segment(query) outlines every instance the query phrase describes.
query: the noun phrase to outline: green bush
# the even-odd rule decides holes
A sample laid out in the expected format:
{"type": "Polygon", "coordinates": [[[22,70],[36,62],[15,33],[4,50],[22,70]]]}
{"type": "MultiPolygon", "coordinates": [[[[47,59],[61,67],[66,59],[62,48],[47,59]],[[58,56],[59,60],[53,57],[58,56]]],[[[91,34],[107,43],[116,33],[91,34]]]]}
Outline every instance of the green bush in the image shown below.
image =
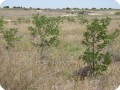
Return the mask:
{"type": "Polygon", "coordinates": [[[58,37],[59,33],[58,26],[59,22],[58,18],[53,17],[39,16],[38,14],[33,16],[33,21],[34,27],[31,26],[27,28],[30,30],[30,34],[34,37],[32,38],[37,38],[38,40],[38,42],[35,42],[34,39],[31,43],[37,48],[40,53],[41,58],[43,59],[45,57],[44,54],[45,49],[46,49],[51,46],[57,46],[59,44],[59,40],[58,37]]]}
{"type": "Polygon", "coordinates": [[[115,12],[115,15],[120,15],[120,14],[119,10],[118,12],[115,12]]]}
{"type": "Polygon", "coordinates": [[[103,51],[105,47],[111,43],[119,34],[120,30],[117,30],[110,34],[108,33],[107,26],[108,26],[110,22],[110,18],[107,18],[99,20],[100,19],[95,18],[88,26],[87,24],[87,30],[88,31],[84,32],[84,38],[82,43],[88,48],[84,51],[84,53],[82,57],[83,61],[89,65],[93,66],[92,67],[92,74],[97,74],[101,73],[106,70],[107,70],[107,66],[110,64],[111,60],[110,57],[111,59],[111,54],[107,51],[105,52],[103,51]]]}
{"type": "Polygon", "coordinates": [[[3,30],[2,33],[6,43],[6,49],[10,49],[10,48],[15,46],[15,42],[19,41],[21,37],[16,35],[18,31],[17,29],[11,29],[7,30],[3,30]]]}
{"type": "Polygon", "coordinates": [[[15,46],[15,42],[20,40],[21,37],[16,35],[18,31],[17,29],[12,29],[12,28],[7,30],[5,29],[4,28],[4,22],[5,24],[3,17],[1,17],[0,20],[0,33],[2,34],[4,41],[5,39],[6,44],[5,48],[6,46],[6,49],[8,49],[15,46]]]}

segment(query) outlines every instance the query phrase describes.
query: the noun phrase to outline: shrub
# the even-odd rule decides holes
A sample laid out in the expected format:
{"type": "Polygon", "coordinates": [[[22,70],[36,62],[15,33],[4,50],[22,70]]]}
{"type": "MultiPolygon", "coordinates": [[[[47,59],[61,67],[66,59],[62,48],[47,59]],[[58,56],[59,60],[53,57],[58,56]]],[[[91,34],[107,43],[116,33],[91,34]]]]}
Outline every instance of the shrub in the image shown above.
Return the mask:
{"type": "Polygon", "coordinates": [[[14,45],[16,41],[19,41],[21,37],[16,35],[18,31],[16,30],[18,29],[12,29],[12,28],[8,30],[5,30],[4,27],[4,20],[2,16],[0,19],[0,33],[2,34],[4,41],[5,39],[6,44],[5,48],[6,46],[6,49],[8,49],[15,46],[16,45],[14,45]]]}
{"type": "Polygon", "coordinates": [[[107,68],[107,67],[111,61],[111,55],[108,51],[104,52],[103,51],[106,46],[112,42],[110,41],[112,41],[118,36],[120,31],[118,30],[117,30],[110,34],[108,33],[107,26],[108,26],[110,22],[110,18],[107,18],[99,20],[100,19],[95,18],[87,27],[87,31],[85,32],[84,33],[84,38],[82,42],[87,47],[82,57],[83,61],[89,65],[93,66],[92,67],[92,71],[91,69],[92,74],[99,74],[108,69],[107,68]]]}
{"type": "Polygon", "coordinates": [[[21,37],[16,35],[18,31],[17,29],[11,29],[7,30],[3,30],[2,33],[6,43],[6,49],[10,49],[10,48],[15,46],[15,42],[19,41],[21,37]]]}
{"type": "Polygon", "coordinates": [[[120,14],[119,10],[118,12],[115,12],[115,15],[120,15],[120,14]]]}
{"type": "Polygon", "coordinates": [[[59,35],[58,25],[59,21],[58,23],[58,18],[53,17],[39,16],[38,14],[33,16],[33,21],[34,27],[31,26],[27,28],[30,30],[30,34],[34,37],[32,38],[37,38],[38,40],[38,42],[32,41],[31,43],[37,48],[40,53],[41,58],[42,60],[45,56],[44,55],[45,48],[46,49],[51,46],[57,46],[59,43],[58,35],[59,35]]]}

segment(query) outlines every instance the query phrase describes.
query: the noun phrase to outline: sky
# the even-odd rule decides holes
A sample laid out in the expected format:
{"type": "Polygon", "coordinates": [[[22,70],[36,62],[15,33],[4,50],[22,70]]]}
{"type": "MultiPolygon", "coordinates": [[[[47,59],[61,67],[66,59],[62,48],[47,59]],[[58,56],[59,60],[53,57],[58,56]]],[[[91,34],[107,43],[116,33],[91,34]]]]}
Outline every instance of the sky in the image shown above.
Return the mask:
{"type": "Polygon", "coordinates": [[[92,7],[99,8],[111,8],[120,9],[120,4],[117,3],[117,1],[120,1],[120,0],[5,0],[0,6],[0,7],[7,6],[13,7],[14,6],[19,6],[26,7],[30,8],[28,7],[39,8],[64,8],[68,7],[73,8],[94,8],[92,7]]]}

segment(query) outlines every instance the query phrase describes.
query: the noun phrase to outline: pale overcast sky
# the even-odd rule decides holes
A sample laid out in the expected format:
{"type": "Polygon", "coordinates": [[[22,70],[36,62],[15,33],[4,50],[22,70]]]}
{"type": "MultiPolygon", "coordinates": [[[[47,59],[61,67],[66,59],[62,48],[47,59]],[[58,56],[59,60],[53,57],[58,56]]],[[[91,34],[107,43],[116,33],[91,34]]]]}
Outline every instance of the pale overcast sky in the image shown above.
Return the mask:
{"type": "Polygon", "coordinates": [[[75,8],[93,8],[91,7],[100,8],[113,8],[120,9],[120,5],[114,0],[5,0],[1,5],[0,7],[7,6],[7,5],[11,7],[16,6],[29,7],[33,7],[38,8],[36,7],[41,8],[63,8],[68,7],[73,8],[77,7],[75,8]]]}

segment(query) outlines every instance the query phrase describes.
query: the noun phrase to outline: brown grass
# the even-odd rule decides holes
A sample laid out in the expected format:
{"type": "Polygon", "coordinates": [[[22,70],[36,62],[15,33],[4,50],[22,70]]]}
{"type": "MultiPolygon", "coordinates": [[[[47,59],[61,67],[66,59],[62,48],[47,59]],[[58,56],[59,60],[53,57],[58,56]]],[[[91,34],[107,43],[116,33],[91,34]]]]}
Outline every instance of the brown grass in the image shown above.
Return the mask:
{"type": "MultiPolygon", "coordinates": [[[[80,69],[78,68],[84,66],[84,63],[80,60],[78,60],[79,54],[80,56],[83,52],[85,48],[81,45],[81,41],[83,37],[82,35],[83,33],[86,29],[85,25],[81,25],[77,23],[64,23],[59,26],[60,30],[60,41],[61,41],[60,45],[56,48],[53,47],[48,49],[47,56],[48,54],[48,58],[45,59],[43,64],[40,63],[40,57],[36,50],[30,43],[30,36],[28,30],[27,32],[27,27],[31,25],[29,24],[21,24],[15,25],[12,23],[7,23],[5,27],[8,28],[12,27],[16,27],[19,28],[19,34],[24,35],[22,40],[18,43],[16,43],[16,47],[15,48],[10,50],[10,51],[5,50],[4,46],[4,42],[3,39],[0,39],[0,43],[2,44],[0,47],[0,85],[7,90],[115,90],[120,84],[120,68],[119,66],[120,62],[112,62],[109,66],[107,71],[102,75],[96,76],[97,77],[86,78],[85,81],[79,81],[81,80],[76,81],[71,77],[72,75],[72,71],[75,70],[80,69]]],[[[120,42],[118,42],[118,41],[120,37],[116,40],[116,44],[112,43],[110,50],[116,52],[116,50],[120,50],[120,42]]],[[[109,25],[109,30],[111,31],[116,28],[118,24],[116,23],[120,21],[114,20],[110,26],[109,25]]]]}

